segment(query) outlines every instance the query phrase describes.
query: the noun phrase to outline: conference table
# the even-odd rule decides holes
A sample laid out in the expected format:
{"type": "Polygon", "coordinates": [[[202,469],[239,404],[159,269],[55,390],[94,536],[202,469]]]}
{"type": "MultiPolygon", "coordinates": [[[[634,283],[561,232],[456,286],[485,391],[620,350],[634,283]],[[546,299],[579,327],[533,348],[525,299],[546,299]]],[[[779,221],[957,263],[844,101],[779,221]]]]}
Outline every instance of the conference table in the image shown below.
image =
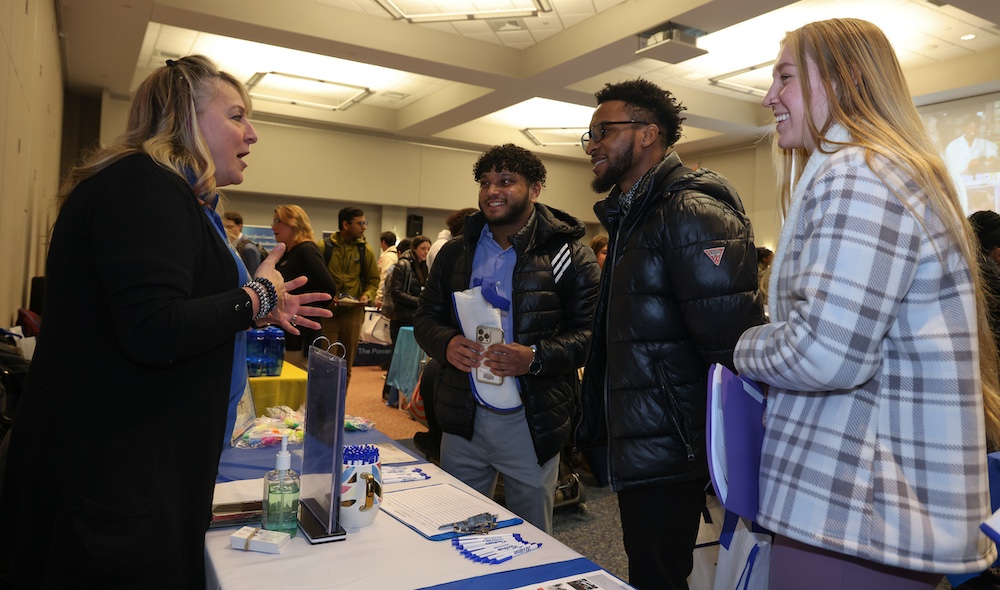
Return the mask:
{"type": "MultiPolygon", "coordinates": [[[[478,563],[464,557],[448,540],[433,542],[384,511],[378,514],[372,525],[362,528],[348,528],[346,540],[312,545],[300,532],[282,548],[280,555],[232,549],[229,538],[235,528],[210,529],[206,536],[206,580],[208,588],[230,590],[287,588],[302,589],[390,590],[432,588],[436,590],[468,588],[479,590],[558,588],[629,589],[628,585],[564,544],[528,523],[495,529],[494,535],[518,533],[525,542],[542,543],[541,547],[500,564],[478,563]]],[[[274,467],[275,447],[259,449],[225,449],[214,496],[216,504],[258,500],[262,497],[262,474],[274,467]]],[[[435,465],[427,462],[374,429],[366,432],[348,431],[345,436],[345,444],[377,444],[382,451],[383,465],[398,464],[417,467],[431,477],[427,480],[384,484],[383,507],[391,502],[393,491],[446,483],[473,493],[470,488],[435,465]]],[[[293,449],[293,470],[301,461],[301,455],[293,449]]]]}

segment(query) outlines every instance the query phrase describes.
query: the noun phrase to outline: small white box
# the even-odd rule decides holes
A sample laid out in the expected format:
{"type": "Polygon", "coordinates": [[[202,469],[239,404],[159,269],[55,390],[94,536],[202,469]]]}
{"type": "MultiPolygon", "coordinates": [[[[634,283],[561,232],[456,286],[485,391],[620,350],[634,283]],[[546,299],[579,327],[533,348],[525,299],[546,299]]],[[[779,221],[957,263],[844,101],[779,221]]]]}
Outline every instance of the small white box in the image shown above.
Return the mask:
{"type": "Polygon", "coordinates": [[[288,533],[267,530],[257,527],[245,526],[231,534],[231,546],[235,549],[247,551],[256,551],[276,554],[281,552],[283,546],[291,539],[288,533]]]}

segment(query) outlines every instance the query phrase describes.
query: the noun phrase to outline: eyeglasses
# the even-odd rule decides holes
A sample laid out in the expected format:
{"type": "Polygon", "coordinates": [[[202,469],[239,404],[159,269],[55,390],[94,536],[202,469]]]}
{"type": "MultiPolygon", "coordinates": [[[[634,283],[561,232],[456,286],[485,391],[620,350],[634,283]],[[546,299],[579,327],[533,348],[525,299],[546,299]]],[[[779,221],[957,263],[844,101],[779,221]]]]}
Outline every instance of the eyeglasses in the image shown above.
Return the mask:
{"type": "Polygon", "coordinates": [[[581,145],[585,152],[589,142],[599,143],[605,136],[608,131],[604,128],[609,125],[638,124],[646,125],[650,123],[640,121],[631,120],[627,121],[609,121],[596,124],[581,136],[581,145]],[[594,131],[599,128],[599,130],[594,131]]]}
{"type": "Polygon", "coordinates": [[[367,227],[368,223],[367,221],[356,221],[352,222],[355,223],[361,227],[367,227]]]}

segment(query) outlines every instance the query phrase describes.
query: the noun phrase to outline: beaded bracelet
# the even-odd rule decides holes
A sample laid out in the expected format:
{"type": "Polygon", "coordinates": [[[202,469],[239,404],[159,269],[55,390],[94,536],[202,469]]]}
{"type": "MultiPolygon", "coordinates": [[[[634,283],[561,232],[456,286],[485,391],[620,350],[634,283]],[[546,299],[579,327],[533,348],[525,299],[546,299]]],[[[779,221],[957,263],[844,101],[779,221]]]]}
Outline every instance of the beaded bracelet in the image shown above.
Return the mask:
{"type": "Polygon", "coordinates": [[[268,308],[268,312],[263,315],[266,315],[276,307],[278,302],[275,288],[271,281],[265,278],[256,278],[255,281],[261,284],[265,287],[270,304],[268,308]]]}
{"type": "Polygon", "coordinates": [[[242,286],[251,288],[257,295],[260,303],[259,312],[253,319],[259,321],[268,315],[274,308],[277,302],[276,295],[276,291],[272,283],[267,278],[255,278],[242,286]]]}

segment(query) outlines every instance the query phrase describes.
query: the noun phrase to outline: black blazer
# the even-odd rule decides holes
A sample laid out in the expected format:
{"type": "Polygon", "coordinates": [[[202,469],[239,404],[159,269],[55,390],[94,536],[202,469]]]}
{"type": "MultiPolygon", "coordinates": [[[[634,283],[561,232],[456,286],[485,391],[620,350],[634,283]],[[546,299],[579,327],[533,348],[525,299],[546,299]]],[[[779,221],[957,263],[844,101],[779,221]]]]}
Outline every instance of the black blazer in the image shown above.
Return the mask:
{"type": "Polygon", "coordinates": [[[150,578],[169,588],[196,588],[204,585],[204,534],[210,518],[213,487],[223,442],[235,342],[252,321],[247,294],[239,287],[235,259],[185,180],[142,154],[125,158],[80,184],[68,198],[55,223],[46,266],[47,284],[41,331],[14,427],[0,503],[0,523],[18,535],[0,535],[0,571],[10,566],[10,582],[39,586],[85,586],[102,579],[105,587],[148,587],[150,578]]]}

